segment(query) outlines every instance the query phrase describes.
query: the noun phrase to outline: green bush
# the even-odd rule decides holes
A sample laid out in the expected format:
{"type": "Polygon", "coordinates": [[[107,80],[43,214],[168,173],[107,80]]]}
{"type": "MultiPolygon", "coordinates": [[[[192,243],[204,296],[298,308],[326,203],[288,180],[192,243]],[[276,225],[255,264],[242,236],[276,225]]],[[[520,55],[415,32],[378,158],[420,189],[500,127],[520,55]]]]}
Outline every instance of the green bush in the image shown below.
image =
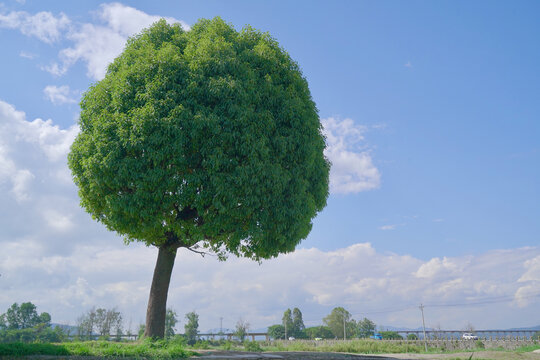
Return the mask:
{"type": "Polygon", "coordinates": [[[233,345],[233,343],[232,342],[227,340],[228,341],[224,342],[221,346],[223,350],[227,350],[228,351],[232,349],[233,345]]]}
{"type": "Polygon", "coordinates": [[[210,344],[209,341],[205,340],[201,340],[203,341],[198,341],[193,344],[192,347],[195,349],[208,349],[210,348],[210,344]]]}
{"type": "Polygon", "coordinates": [[[485,345],[484,344],[481,340],[477,340],[476,343],[476,348],[481,349],[485,349],[485,345]]]}
{"type": "Polygon", "coordinates": [[[0,331],[0,343],[33,343],[31,342],[50,343],[65,341],[65,334],[61,328],[57,327],[53,329],[47,326],[42,324],[29,328],[4,330],[0,331]]]}
{"type": "Polygon", "coordinates": [[[262,352],[262,348],[261,347],[257,341],[246,341],[248,340],[244,341],[244,347],[246,351],[255,352],[262,352]]]}
{"type": "Polygon", "coordinates": [[[382,331],[380,333],[383,339],[388,340],[403,340],[403,337],[398,333],[395,331],[382,331]]]}
{"type": "Polygon", "coordinates": [[[412,333],[407,335],[407,340],[417,340],[420,338],[415,334],[412,333]]]}

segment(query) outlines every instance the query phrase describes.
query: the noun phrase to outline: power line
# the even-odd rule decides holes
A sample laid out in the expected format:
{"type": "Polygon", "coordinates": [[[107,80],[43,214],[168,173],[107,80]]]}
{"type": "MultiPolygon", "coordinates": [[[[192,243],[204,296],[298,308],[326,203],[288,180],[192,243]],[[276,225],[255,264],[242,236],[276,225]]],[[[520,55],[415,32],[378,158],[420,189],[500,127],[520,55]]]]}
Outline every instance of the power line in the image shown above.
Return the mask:
{"type": "MultiPolygon", "coordinates": [[[[448,307],[467,306],[480,305],[498,303],[509,302],[517,300],[514,296],[498,296],[500,297],[485,298],[477,301],[457,303],[438,304],[424,305],[427,307],[448,307]]],[[[521,296],[520,299],[526,299],[531,298],[540,297],[540,294],[532,294],[534,295],[521,296]]]]}
{"type": "MultiPolygon", "coordinates": [[[[498,303],[510,302],[516,300],[515,296],[508,295],[499,296],[479,299],[474,301],[454,303],[424,304],[422,308],[439,308],[450,307],[469,306],[484,305],[498,303]]],[[[351,314],[353,317],[369,315],[383,314],[399,312],[416,309],[417,305],[410,304],[399,307],[392,307],[369,310],[351,314]]],[[[527,299],[540,297],[540,293],[538,294],[533,294],[519,297],[519,299],[527,299]]],[[[320,322],[322,319],[310,319],[302,321],[306,322],[320,322]]]]}

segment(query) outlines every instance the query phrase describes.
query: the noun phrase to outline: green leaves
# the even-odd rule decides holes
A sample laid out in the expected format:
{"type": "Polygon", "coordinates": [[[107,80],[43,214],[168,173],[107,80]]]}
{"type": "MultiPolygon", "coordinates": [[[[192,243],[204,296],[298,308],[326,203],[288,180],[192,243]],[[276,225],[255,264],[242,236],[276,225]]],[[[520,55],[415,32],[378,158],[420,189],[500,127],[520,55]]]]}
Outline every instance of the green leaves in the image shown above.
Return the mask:
{"type": "Polygon", "coordinates": [[[81,102],[81,131],[73,145],[68,159],[81,199],[81,205],[99,221],[128,239],[159,246],[166,241],[165,233],[172,234],[185,245],[197,244],[257,259],[272,257],[292,250],[311,230],[311,219],[327,204],[329,164],[323,155],[325,145],[316,108],[311,98],[307,84],[294,61],[270,36],[248,27],[239,32],[219,18],[198,21],[188,33],[162,20],[128,41],[125,51],[110,65],[106,77],[87,91],[81,102]],[[186,209],[193,209],[191,217],[178,216],[186,209]]]}

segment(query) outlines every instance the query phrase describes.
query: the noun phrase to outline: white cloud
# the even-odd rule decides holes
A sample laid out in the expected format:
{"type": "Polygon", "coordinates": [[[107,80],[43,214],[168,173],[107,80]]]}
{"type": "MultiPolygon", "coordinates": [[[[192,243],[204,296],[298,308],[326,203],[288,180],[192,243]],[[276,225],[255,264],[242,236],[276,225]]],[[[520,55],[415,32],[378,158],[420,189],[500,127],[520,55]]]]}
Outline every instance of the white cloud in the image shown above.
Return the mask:
{"type": "MultiPolygon", "coordinates": [[[[60,51],[60,63],[53,63],[44,69],[55,75],[63,75],[69,67],[79,61],[86,63],[87,75],[96,80],[102,79],[105,75],[108,64],[123,51],[127,38],[137,33],[163,17],[147,14],[134,8],[118,3],[102,4],[97,14],[98,19],[103,25],[86,23],[79,26],[66,35],[75,45],[60,51]]],[[[184,29],[190,29],[187,24],[174,18],[164,17],[170,23],[180,22],[184,29]]]]}
{"type": "Polygon", "coordinates": [[[462,271],[466,263],[457,264],[454,260],[443,257],[443,259],[438,258],[434,258],[429,261],[421,266],[415,274],[416,277],[423,278],[433,278],[442,276],[443,277],[453,276],[457,271],[462,271]]]}
{"type": "Polygon", "coordinates": [[[394,230],[396,228],[397,224],[387,224],[389,225],[384,225],[379,227],[380,230],[394,230]]]}
{"type": "Polygon", "coordinates": [[[17,110],[11,105],[0,100],[0,183],[11,185],[10,191],[18,202],[30,200],[30,185],[35,182],[37,176],[45,174],[56,174],[66,167],[65,162],[59,163],[61,159],[65,159],[70,146],[78,132],[78,126],[73,126],[67,129],[61,129],[50,120],[36,119],[32,121],[27,121],[23,112],[17,110]]]}
{"type": "Polygon", "coordinates": [[[38,56],[35,54],[23,51],[22,50],[19,54],[19,56],[24,58],[32,60],[33,59],[38,56]]]}
{"type": "Polygon", "coordinates": [[[126,6],[120,3],[111,3],[109,4],[102,4],[99,15],[102,20],[106,22],[108,26],[114,31],[125,36],[131,36],[139,32],[144,28],[163,18],[169,23],[175,23],[179,22],[186,31],[190,29],[189,25],[182,21],[171,17],[165,17],[154,15],[149,15],[139,10],[132,7],[126,6]]]}
{"type": "Polygon", "coordinates": [[[414,66],[412,64],[409,60],[405,65],[404,63],[404,67],[411,68],[414,66]]]}
{"type": "Polygon", "coordinates": [[[75,103],[76,99],[72,97],[71,92],[69,86],[65,85],[59,87],[52,85],[47,85],[43,91],[47,99],[53,103],[53,104],[58,105],[70,103],[75,103]]]}
{"type": "MultiPolygon", "coordinates": [[[[381,324],[417,327],[419,315],[417,307],[419,303],[427,304],[426,311],[428,326],[438,323],[447,328],[460,328],[469,321],[479,327],[507,327],[522,324],[530,325],[530,314],[540,310],[538,302],[531,302],[518,307],[509,302],[469,307],[437,308],[429,305],[452,304],[488,298],[510,297],[519,287],[516,281],[523,275],[523,263],[540,256],[540,248],[492,251],[474,257],[422,260],[406,255],[378,253],[368,242],[333,251],[323,251],[316,249],[301,249],[260,264],[244,259],[232,257],[225,262],[180,250],[172,276],[168,305],[181,314],[194,310],[200,314],[201,331],[215,327],[220,316],[225,316],[224,327],[232,327],[241,316],[257,328],[279,322],[284,309],[298,306],[302,311],[307,325],[315,325],[336,306],[344,306],[357,318],[366,316],[381,324]],[[437,271],[428,272],[427,277],[417,277],[418,273],[430,268],[442,267],[451,273],[444,276],[437,271]],[[505,257],[505,274],[501,277],[498,259],[505,257]],[[378,310],[405,309],[401,312],[373,313],[378,310]],[[489,315],[495,312],[503,318],[489,315]]],[[[49,244],[34,241],[4,242],[5,253],[0,254],[3,277],[7,290],[0,295],[0,308],[6,308],[14,301],[34,301],[41,311],[50,311],[54,320],[73,324],[77,316],[92,306],[117,307],[123,312],[126,320],[131,318],[135,324],[144,321],[145,308],[157,250],[136,243],[125,247],[117,236],[107,235],[108,243],[93,243],[93,235],[79,232],[76,227],[68,231],[75,235],[76,245],[70,253],[63,255],[44,255],[43,247],[49,244]]]]}
{"type": "Polygon", "coordinates": [[[327,118],[321,120],[323,127],[323,132],[327,139],[327,148],[324,153],[331,163],[330,180],[330,191],[333,193],[357,193],[363,191],[375,189],[380,186],[380,173],[373,163],[370,151],[361,145],[364,139],[363,135],[366,130],[365,127],[357,125],[350,119],[341,120],[334,118],[327,118]]]}
{"type": "Polygon", "coordinates": [[[61,37],[62,31],[68,28],[70,24],[70,21],[66,15],[62,13],[56,16],[49,12],[40,12],[33,15],[23,11],[13,11],[6,14],[0,14],[0,27],[20,30],[25,35],[35,37],[44,42],[51,43],[58,41],[61,37]]]}
{"type": "Polygon", "coordinates": [[[70,215],[62,213],[54,209],[46,209],[43,214],[43,216],[47,223],[50,227],[61,232],[65,232],[73,228],[74,226],[70,215]]]}
{"type": "Polygon", "coordinates": [[[527,270],[518,280],[518,282],[524,284],[515,292],[515,300],[519,307],[524,307],[531,303],[531,302],[538,301],[538,297],[540,296],[540,256],[535,256],[537,257],[531,259],[524,262],[524,266],[527,270]]]}

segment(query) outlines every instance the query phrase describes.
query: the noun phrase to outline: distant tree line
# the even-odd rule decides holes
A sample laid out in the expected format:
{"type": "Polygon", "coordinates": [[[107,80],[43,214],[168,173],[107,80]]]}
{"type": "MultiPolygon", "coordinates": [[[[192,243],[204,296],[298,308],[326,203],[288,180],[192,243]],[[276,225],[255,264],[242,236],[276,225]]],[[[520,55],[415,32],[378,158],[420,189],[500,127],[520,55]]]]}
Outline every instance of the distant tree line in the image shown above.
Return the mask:
{"type": "Polygon", "coordinates": [[[121,313],[114,308],[113,309],[93,308],[92,309],[80,316],[77,320],[77,336],[81,339],[86,339],[93,338],[94,335],[99,335],[102,339],[107,339],[113,334],[118,337],[123,334],[123,319],[121,313]]]}
{"type": "Polygon", "coordinates": [[[5,343],[22,342],[26,343],[31,342],[58,342],[65,339],[65,335],[61,328],[57,327],[53,329],[51,327],[51,316],[46,312],[38,314],[36,306],[30,302],[25,302],[20,305],[17,303],[12,304],[5,313],[0,315],[0,343],[5,343]]]}
{"type": "MultiPolygon", "coordinates": [[[[297,307],[292,310],[288,309],[284,312],[282,319],[282,324],[271,325],[268,329],[268,333],[271,338],[276,339],[286,339],[290,338],[301,339],[332,339],[336,338],[340,339],[347,338],[367,338],[375,333],[376,325],[374,322],[366,318],[357,321],[353,319],[350,313],[342,307],[335,307],[330,314],[323,319],[324,325],[309,327],[305,328],[301,312],[297,307]]],[[[386,335],[391,337],[395,334],[381,334],[386,335]]]]}

